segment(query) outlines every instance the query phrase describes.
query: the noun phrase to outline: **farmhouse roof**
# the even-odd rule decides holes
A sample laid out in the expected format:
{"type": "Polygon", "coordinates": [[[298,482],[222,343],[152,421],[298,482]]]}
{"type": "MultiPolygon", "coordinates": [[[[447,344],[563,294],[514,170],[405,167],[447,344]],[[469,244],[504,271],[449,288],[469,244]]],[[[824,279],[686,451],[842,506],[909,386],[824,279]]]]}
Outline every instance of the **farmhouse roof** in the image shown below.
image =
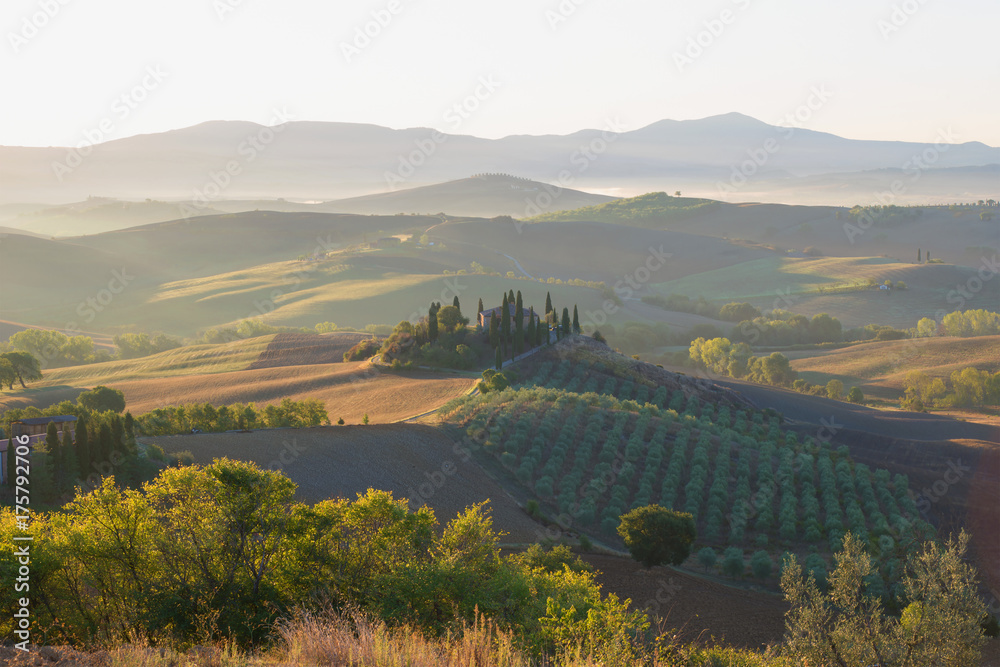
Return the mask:
{"type": "Polygon", "coordinates": [[[32,418],[11,421],[12,424],[35,425],[46,425],[52,422],[59,423],[72,422],[77,421],[77,417],[70,415],[65,415],[61,416],[56,416],[32,418]]]}

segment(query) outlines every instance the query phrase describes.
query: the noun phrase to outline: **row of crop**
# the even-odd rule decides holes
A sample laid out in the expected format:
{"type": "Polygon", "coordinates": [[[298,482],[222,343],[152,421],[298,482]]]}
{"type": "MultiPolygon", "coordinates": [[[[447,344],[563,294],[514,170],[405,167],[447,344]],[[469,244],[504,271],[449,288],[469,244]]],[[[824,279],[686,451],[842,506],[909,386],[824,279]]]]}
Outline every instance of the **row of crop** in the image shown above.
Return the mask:
{"type": "MultiPolygon", "coordinates": [[[[794,433],[781,433],[774,423],[768,424],[767,439],[761,442],[725,427],[706,428],[704,418],[675,425],[671,414],[648,405],[633,412],[619,411],[627,402],[614,403],[609,397],[590,398],[553,391],[520,390],[493,407],[491,439],[501,443],[501,461],[527,486],[565,512],[571,512],[584,524],[594,524],[599,516],[602,529],[612,526],[614,519],[629,508],[654,502],[684,509],[695,514],[706,539],[742,543],[751,529],[758,546],[772,541],[821,543],[826,540],[834,550],[846,529],[864,538],[899,533],[905,513],[915,514],[905,490],[905,478],[890,479],[888,473],[852,465],[844,452],[834,452],[809,440],[800,444],[794,433]],[[504,414],[519,414],[516,419],[504,418],[504,414]],[[735,462],[735,484],[730,483],[735,462]]],[[[728,419],[728,407],[718,408],[715,418],[728,419]]]]}

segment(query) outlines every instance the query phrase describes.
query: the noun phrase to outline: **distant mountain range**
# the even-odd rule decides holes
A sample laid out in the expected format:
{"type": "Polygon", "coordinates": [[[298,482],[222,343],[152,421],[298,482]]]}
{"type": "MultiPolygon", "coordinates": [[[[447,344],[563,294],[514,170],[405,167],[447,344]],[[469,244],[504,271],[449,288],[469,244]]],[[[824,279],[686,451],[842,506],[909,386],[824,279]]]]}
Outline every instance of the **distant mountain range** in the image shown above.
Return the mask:
{"type": "Polygon", "coordinates": [[[873,200],[873,172],[896,169],[905,184],[905,197],[932,196],[939,201],[971,196],[996,196],[1000,149],[977,142],[955,143],[945,127],[930,143],[851,140],[822,132],[770,125],[741,114],[734,113],[688,121],[663,120],[636,130],[614,124],[564,135],[516,135],[494,140],[417,128],[398,130],[367,124],[297,121],[271,127],[240,121],[213,121],[182,129],[115,140],[81,150],[57,147],[0,147],[0,203],[25,202],[64,203],[97,196],[131,199],[150,198],[203,201],[207,206],[224,199],[284,198],[320,201],[405,189],[467,177],[479,173],[505,173],[571,188],[626,194],[656,190],[688,189],[687,194],[739,200],[743,194],[780,191],[784,200],[809,197],[818,188],[828,203],[842,204],[861,195],[873,200]]]}

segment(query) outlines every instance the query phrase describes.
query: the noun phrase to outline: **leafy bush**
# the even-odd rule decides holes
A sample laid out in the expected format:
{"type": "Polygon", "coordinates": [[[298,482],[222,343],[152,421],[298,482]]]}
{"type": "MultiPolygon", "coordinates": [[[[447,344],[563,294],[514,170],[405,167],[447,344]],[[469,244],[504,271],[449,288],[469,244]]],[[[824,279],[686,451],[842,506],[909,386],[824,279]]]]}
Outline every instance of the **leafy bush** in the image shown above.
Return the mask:
{"type": "Polygon", "coordinates": [[[377,354],[381,346],[381,341],[375,338],[368,338],[360,341],[343,354],[343,361],[349,362],[366,360],[377,354]]]}

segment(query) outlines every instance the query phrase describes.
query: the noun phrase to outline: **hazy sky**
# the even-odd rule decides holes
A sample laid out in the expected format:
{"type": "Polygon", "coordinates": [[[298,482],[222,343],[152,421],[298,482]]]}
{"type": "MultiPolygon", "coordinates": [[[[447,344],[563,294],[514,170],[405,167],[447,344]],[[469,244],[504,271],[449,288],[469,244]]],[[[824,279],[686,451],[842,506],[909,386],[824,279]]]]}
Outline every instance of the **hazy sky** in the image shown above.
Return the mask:
{"type": "Polygon", "coordinates": [[[281,108],[294,119],[375,123],[396,128],[423,126],[486,137],[570,132],[603,125],[613,117],[630,130],[664,118],[687,119],[738,111],[775,124],[798,109],[801,125],[853,138],[931,141],[949,125],[961,140],[1000,146],[1000,52],[994,48],[1000,13],[998,0],[702,0],[698,1],[582,0],[373,0],[369,1],[267,0],[4,0],[0,23],[0,145],[73,145],[88,137],[108,139],[187,126],[214,119],[240,119],[272,124],[281,108]]]}

